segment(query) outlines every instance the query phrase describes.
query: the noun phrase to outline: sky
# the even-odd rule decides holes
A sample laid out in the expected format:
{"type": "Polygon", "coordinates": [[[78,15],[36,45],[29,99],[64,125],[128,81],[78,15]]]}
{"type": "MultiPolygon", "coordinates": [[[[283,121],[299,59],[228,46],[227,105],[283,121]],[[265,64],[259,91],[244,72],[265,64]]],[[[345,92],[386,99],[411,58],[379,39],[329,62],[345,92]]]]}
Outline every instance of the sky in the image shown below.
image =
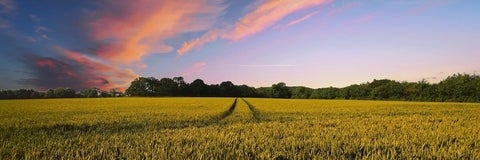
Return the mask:
{"type": "Polygon", "coordinates": [[[416,82],[424,79],[435,84],[450,75],[457,73],[479,74],[480,70],[480,1],[476,0],[197,0],[193,1],[171,0],[81,0],[0,0],[0,89],[30,88],[40,90],[59,87],[79,89],[96,87],[104,90],[113,89],[125,90],[136,77],[172,78],[182,75],[188,83],[200,78],[208,84],[218,84],[224,81],[231,81],[235,84],[244,84],[255,87],[270,86],[275,83],[284,82],[289,86],[326,87],[341,87],[385,78],[400,81],[416,82]]]}

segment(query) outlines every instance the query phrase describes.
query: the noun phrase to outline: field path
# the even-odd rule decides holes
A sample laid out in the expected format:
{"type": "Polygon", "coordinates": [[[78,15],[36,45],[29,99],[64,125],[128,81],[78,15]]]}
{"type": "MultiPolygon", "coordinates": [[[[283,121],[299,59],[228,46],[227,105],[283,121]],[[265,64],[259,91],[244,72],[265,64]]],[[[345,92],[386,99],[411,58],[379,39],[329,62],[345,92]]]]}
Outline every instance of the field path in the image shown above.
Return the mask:
{"type": "Polygon", "coordinates": [[[241,98],[247,105],[253,116],[253,119],[256,121],[260,121],[262,117],[261,114],[261,112],[257,109],[253,105],[243,98],[241,98]]]}
{"type": "Polygon", "coordinates": [[[232,104],[229,108],[229,109],[220,114],[220,115],[213,118],[212,117],[212,121],[219,122],[217,121],[221,121],[221,120],[226,118],[231,115],[234,111],[237,105],[237,102],[238,98],[235,98],[234,102],[232,104]]]}
{"type": "Polygon", "coordinates": [[[228,109],[224,111],[203,119],[193,120],[185,119],[187,120],[157,121],[152,121],[134,122],[122,121],[110,123],[106,123],[102,122],[89,124],[87,123],[80,124],[60,123],[55,124],[51,125],[37,126],[28,128],[21,128],[23,127],[15,128],[7,128],[7,130],[12,130],[11,133],[14,130],[22,132],[43,132],[48,134],[61,133],[74,133],[78,132],[85,133],[95,132],[110,133],[116,133],[126,131],[136,131],[153,130],[176,129],[180,129],[194,127],[205,127],[219,124],[222,120],[227,119],[232,115],[236,109],[238,100],[236,97],[233,102],[228,109]]]}
{"type": "Polygon", "coordinates": [[[234,104],[236,104],[235,108],[230,109],[231,112],[222,118],[217,124],[223,125],[227,124],[236,123],[253,123],[257,122],[264,121],[266,120],[264,116],[259,110],[255,108],[256,107],[243,98],[238,98],[238,102],[234,104]]]}

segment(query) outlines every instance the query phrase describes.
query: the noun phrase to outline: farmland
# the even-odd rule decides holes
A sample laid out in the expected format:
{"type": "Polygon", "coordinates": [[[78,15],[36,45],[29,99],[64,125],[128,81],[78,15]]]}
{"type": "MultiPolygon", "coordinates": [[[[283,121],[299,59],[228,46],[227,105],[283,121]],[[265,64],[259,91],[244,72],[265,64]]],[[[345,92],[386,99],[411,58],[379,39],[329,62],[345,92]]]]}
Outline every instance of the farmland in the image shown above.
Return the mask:
{"type": "Polygon", "coordinates": [[[315,100],[290,100],[284,99],[236,98],[99,98],[97,99],[52,99],[30,100],[8,100],[0,101],[0,159],[358,159],[362,158],[375,159],[409,159],[413,158],[442,159],[480,159],[480,104],[468,103],[399,102],[393,101],[315,100]]]}

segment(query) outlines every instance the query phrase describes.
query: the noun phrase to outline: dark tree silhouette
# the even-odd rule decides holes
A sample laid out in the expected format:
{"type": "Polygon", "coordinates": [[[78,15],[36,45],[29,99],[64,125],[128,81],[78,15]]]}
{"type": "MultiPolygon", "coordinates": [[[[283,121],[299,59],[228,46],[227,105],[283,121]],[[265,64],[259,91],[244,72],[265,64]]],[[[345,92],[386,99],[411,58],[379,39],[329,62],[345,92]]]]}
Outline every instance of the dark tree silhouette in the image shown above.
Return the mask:
{"type": "MultiPolygon", "coordinates": [[[[236,85],[230,81],[225,81],[219,84],[206,85],[202,79],[196,79],[190,84],[185,82],[183,77],[163,78],[159,80],[153,77],[139,77],[132,81],[125,93],[128,96],[171,96],[238,97],[256,97],[279,98],[300,98],[304,99],[308,98],[319,99],[360,99],[383,100],[433,101],[477,102],[480,102],[480,76],[476,75],[462,74],[455,74],[448,77],[437,84],[431,84],[424,80],[417,82],[399,82],[387,79],[374,80],[366,83],[352,85],[342,88],[331,87],[314,89],[302,86],[292,87],[288,87],[285,83],[281,82],[274,84],[270,87],[253,88],[246,85],[236,85]]],[[[114,97],[125,95],[115,90],[103,91],[97,88],[90,88],[82,90],[78,93],[72,88],[61,88],[49,89],[43,92],[39,92],[32,89],[4,90],[0,90],[0,99],[17,99],[40,98],[63,98],[84,97],[88,98],[99,97],[114,97]]]]}

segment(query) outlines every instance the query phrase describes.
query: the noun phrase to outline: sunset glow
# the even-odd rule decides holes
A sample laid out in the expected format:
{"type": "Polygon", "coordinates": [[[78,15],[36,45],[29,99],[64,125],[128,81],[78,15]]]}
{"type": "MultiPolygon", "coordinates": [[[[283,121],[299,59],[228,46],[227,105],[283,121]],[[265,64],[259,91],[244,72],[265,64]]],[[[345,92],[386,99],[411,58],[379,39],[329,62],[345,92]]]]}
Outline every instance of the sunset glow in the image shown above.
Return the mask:
{"type": "Polygon", "coordinates": [[[0,0],[0,68],[1,74],[0,89],[34,88],[41,89],[60,87],[82,88],[95,87],[105,90],[114,89],[125,90],[133,79],[140,76],[157,78],[183,76],[188,83],[199,78],[210,84],[225,81],[258,87],[284,81],[288,86],[327,87],[332,86],[339,87],[384,78],[402,81],[417,81],[425,79],[433,83],[455,73],[479,74],[480,70],[480,31],[480,9],[480,1],[448,0],[391,0],[387,1],[305,0],[288,1],[276,0],[244,1],[198,0],[186,2],[173,0],[57,1],[24,1],[0,0]]]}

